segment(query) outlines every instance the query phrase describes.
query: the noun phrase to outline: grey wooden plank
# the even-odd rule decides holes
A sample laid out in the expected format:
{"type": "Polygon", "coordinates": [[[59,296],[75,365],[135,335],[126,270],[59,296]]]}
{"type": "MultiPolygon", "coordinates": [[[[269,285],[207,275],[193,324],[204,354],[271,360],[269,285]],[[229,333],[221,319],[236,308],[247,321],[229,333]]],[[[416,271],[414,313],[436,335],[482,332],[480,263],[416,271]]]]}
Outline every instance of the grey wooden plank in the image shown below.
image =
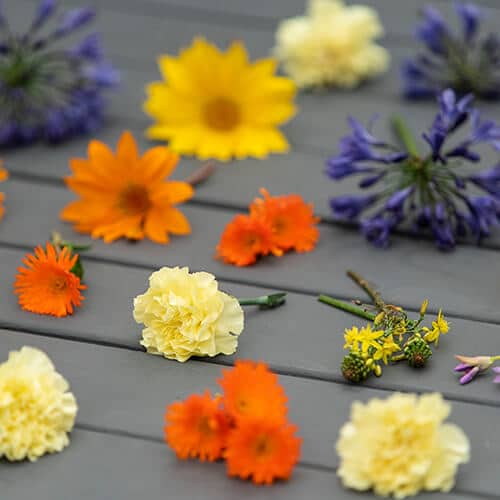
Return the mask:
{"type": "MultiPolygon", "coordinates": [[[[207,388],[217,391],[216,379],[220,374],[220,367],[204,363],[179,364],[140,353],[4,331],[0,331],[0,350],[5,353],[27,344],[44,349],[53,360],[59,371],[67,377],[78,400],[80,409],[78,417],[79,424],[114,432],[129,433],[161,441],[165,405],[178,398],[183,398],[194,392],[201,392],[207,388]]],[[[365,400],[375,397],[387,397],[388,393],[369,389],[282,376],[280,380],[289,398],[290,419],[299,426],[299,434],[303,439],[301,462],[323,467],[334,468],[339,464],[333,447],[342,424],[348,419],[352,400],[365,400]]],[[[457,491],[471,491],[494,495],[499,490],[498,470],[500,466],[500,423],[498,419],[498,408],[462,403],[453,403],[451,421],[463,428],[471,442],[471,463],[460,468],[457,485],[457,491]]]]}
{"type": "MultiPolygon", "coordinates": [[[[418,308],[423,298],[427,296],[432,304],[443,308],[451,314],[487,321],[500,321],[500,313],[498,309],[500,267],[495,264],[499,254],[489,250],[463,246],[452,253],[443,254],[435,249],[431,242],[395,237],[393,249],[383,251],[371,248],[355,230],[333,226],[322,226],[320,243],[313,252],[306,254],[290,254],[281,259],[270,257],[249,268],[239,268],[223,264],[212,257],[225,225],[230,221],[235,213],[225,210],[187,205],[182,209],[192,223],[193,233],[188,236],[174,238],[167,247],[145,241],[135,245],[122,240],[109,245],[97,240],[89,254],[101,258],[153,267],[164,265],[188,265],[195,270],[203,269],[213,273],[220,278],[252,284],[266,284],[272,287],[316,293],[322,292],[351,297],[359,293],[344,275],[346,269],[353,268],[379,284],[388,301],[400,303],[404,306],[418,308]]],[[[52,230],[58,230],[67,236],[72,235],[71,226],[59,221],[59,211],[74,197],[69,190],[54,186],[40,186],[26,182],[12,181],[5,184],[8,207],[7,215],[0,225],[0,242],[33,246],[44,241],[52,230]]],[[[75,237],[79,241],[88,241],[87,237],[75,237]]]]}
{"type": "MultiPolygon", "coordinates": [[[[322,500],[332,497],[339,500],[350,500],[368,497],[344,490],[332,473],[301,468],[297,468],[292,480],[286,483],[278,483],[271,488],[257,487],[249,482],[227,479],[222,464],[204,464],[192,461],[180,462],[161,444],[97,433],[78,429],[72,436],[72,444],[63,453],[45,457],[36,464],[2,464],[0,475],[3,494],[10,500],[25,500],[36,496],[37,500],[133,500],[144,497],[148,500],[163,500],[167,498],[203,498],[207,500],[231,500],[242,497],[252,500],[300,500],[306,498],[313,500],[322,500]]],[[[442,500],[450,497],[443,494],[425,494],[420,497],[424,500],[442,500]]],[[[453,494],[457,500],[475,500],[474,494],[453,494]]]]}
{"type": "MultiPolygon", "coordinates": [[[[362,320],[319,303],[314,296],[290,294],[286,306],[273,311],[259,311],[253,308],[246,308],[246,327],[240,338],[238,351],[234,356],[214,358],[215,363],[230,363],[239,358],[263,359],[280,372],[326,380],[344,382],[340,373],[341,362],[345,352],[342,347],[344,329],[354,324],[363,325],[362,320]]],[[[0,249],[0,273],[4,278],[4,298],[0,303],[0,326],[113,345],[143,351],[139,344],[141,327],[134,322],[131,312],[133,298],[145,290],[150,271],[94,262],[86,262],[86,281],[88,288],[83,306],[71,317],[57,319],[21,311],[14,296],[9,292],[24,251],[0,249]]],[[[500,406],[498,387],[491,382],[491,376],[485,376],[474,382],[474,389],[460,386],[453,369],[456,364],[453,354],[477,355],[498,353],[500,326],[464,320],[451,317],[452,332],[444,337],[425,371],[414,370],[404,364],[386,368],[382,378],[371,377],[365,384],[375,388],[399,390],[440,391],[450,398],[500,406]]],[[[222,289],[238,297],[248,297],[267,293],[264,289],[220,281],[222,289]]]]}

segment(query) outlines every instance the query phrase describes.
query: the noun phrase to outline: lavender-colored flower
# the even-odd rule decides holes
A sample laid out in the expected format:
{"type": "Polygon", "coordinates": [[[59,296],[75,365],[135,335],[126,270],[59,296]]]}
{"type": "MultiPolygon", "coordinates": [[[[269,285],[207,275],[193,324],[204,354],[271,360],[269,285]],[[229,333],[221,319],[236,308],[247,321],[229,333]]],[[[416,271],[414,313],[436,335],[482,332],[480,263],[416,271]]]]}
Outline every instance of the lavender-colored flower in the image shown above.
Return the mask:
{"type": "Polygon", "coordinates": [[[477,375],[489,369],[493,362],[493,358],[490,356],[479,356],[471,357],[456,355],[455,357],[460,363],[453,369],[457,372],[464,372],[460,379],[460,384],[463,385],[470,383],[477,375]]]}
{"type": "Polygon", "coordinates": [[[445,88],[452,88],[460,94],[472,93],[487,99],[496,99],[500,97],[500,42],[495,34],[480,35],[482,12],[479,7],[471,3],[456,3],[455,5],[457,15],[461,24],[461,32],[455,33],[438,10],[433,7],[425,7],[422,12],[422,20],[416,30],[416,38],[425,46],[413,59],[405,61],[401,68],[404,96],[412,99],[427,98],[437,94],[445,88]]]}
{"type": "Polygon", "coordinates": [[[53,30],[45,29],[49,25],[48,20],[55,15],[58,3],[54,0],[40,0],[33,20],[27,33],[17,36],[0,13],[0,22],[7,26],[0,34],[0,146],[12,146],[28,144],[40,139],[54,144],[78,135],[96,132],[102,122],[105,108],[104,89],[117,85],[118,73],[103,57],[101,46],[97,34],[90,34],[71,48],[61,49],[60,41],[57,47],[52,48],[54,42],[89,24],[95,16],[93,9],[79,8],[68,11],[60,17],[53,30]]]}
{"type": "MultiPolygon", "coordinates": [[[[500,164],[480,171],[467,172],[468,162],[479,162],[478,146],[486,144],[498,150],[500,145],[500,129],[493,120],[482,120],[478,111],[472,108],[472,95],[457,98],[453,90],[447,88],[438,98],[439,110],[429,129],[422,135],[428,146],[427,154],[420,154],[414,145],[407,145],[407,151],[402,151],[395,146],[379,140],[373,133],[351,118],[349,122],[352,131],[351,135],[341,138],[339,154],[328,159],[326,173],[335,181],[354,175],[360,176],[359,187],[371,191],[365,195],[342,195],[329,200],[335,219],[359,220],[362,234],[375,246],[383,248],[389,246],[390,234],[404,222],[416,234],[430,232],[439,250],[450,250],[454,248],[458,239],[472,236],[477,242],[489,235],[492,227],[500,223],[500,164]],[[452,133],[470,124],[470,131],[460,143],[450,145],[452,133]],[[473,195],[467,191],[471,185],[476,188],[473,195]]],[[[404,143],[408,133],[400,123],[399,134],[404,143]]]]}
{"type": "Polygon", "coordinates": [[[500,383],[500,367],[495,367],[494,366],[493,371],[497,374],[493,380],[494,383],[500,383]]]}

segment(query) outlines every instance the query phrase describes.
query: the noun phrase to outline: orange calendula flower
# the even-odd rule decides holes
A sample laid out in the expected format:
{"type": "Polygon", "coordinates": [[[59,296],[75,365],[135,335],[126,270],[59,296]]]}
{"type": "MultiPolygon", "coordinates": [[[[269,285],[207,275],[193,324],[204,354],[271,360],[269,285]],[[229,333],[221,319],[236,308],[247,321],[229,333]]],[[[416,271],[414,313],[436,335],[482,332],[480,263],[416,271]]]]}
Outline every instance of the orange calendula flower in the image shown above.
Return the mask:
{"type": "Polygon", "coordinates": [[[247,266],[255,263],[258,256],[268,255],[270,252],[280,256],[282,252],[272,243],[272,232],[269,226],[260,220],[246,215],[237,215],[226,227],[221,237],[217,250],[217,257],[228,263],[238,266],[247,266]]]}
{"type": "Polygon", "coordinates": [[[84,298],[80,291],[87,288],[71,270],[78,259],[78,254],[72,254],[68,248],[64,248],[59,252],[48,242],[45,250],[42,246],[35,247],[34,254],[27,254],[23,261],[26,267],[19,267],[14,286],[21,308],[31,312],[62,317],[73,313],[74,306],[80,306],[84,298]]]}
{"type": "Polygon", "coordinates": [[[319,238],[319,231],[315,225],[319,222],[319,218],[314,216],[313,205],[305,203],[301,196],[297,194],[293,194],[277,196],[272,197],[266,189],[262,188],[260,191],[264,199],[256,198],[250,207],[250,215],[254,217],[262,220],[271,227],[273,238],[273,243],[285,252],[293,249],[299,252],[308,252],[313,250],[319,238]]]}
{"type": "Polygon", "coordinates": [[[233,418],[237,420],[243,417],[251,417],[264,418],[283,423],[287,414],[287,397],[275,374],[270,371],[265,363],[237,360],[233,369],[222,369],[223,376],[218,381],[223,390],[224,396],[224,407],[233,418]]]}
{"type": "Polygon", "coordinates": [[[202,461],[214,461],[220,458],[225,447],[230,426],[228,418],[220,406],[220,398],[212,398],[207,390],[203,395],[192,395],[182,402],[175,402],[168,407],[165,418],[166,424],[165,429],[165,439],[167,443],[176,453],[179,459],[198,458],[202,461]]]}
{"type": "Polygon", "coordinates": [[[130,132],[124,132],[118,143],[116,154],[101,142],[94,140],[89,143],[88,152],[88,159],[72,159],[70,163],[73,175],[65,179],[66,183],[80,198],[66,206],[61,213],[61,219],[74,223],[77,231],[90,234],[94,238],[102,237],[107,244],[122,237],[136,240],[140,240],[146,237],[155,242],[165,244],[169,241],[168,233],[184,235],[192,231],[187,219],[174,205],[184,202],[193,196],[193,187],[186,182],[165,180],[176,167],[179,156],[166,147],[153,147],[140,156],[135,140],[130,132]]]}
{"type": "Polygon", "coordinates": [[[281,423],[263,418],[261,419],[244,419],[240,421],[237,428],[230,433],[227,444],[227,448],[224,455],[227,463],[228,476],[235,476],[245,479],[251,478],[255,484],[270,484],[277,479],[289,479],[300,454],[301,439],[295,435],[297,429],[295,425],[281,423]]]}
{"type": "MultiPolygon", "coordinates": [[[[8,178],[8,174],[7,170],[3,167],[3,163],[0,159],[0,182],[4,181],[8,178]]],[[[5,199],[5,194],[0,192],[0,219],[3,218],[4,212],[5,214],[5,209],[3,205],[3,203],[5,199]]]]}

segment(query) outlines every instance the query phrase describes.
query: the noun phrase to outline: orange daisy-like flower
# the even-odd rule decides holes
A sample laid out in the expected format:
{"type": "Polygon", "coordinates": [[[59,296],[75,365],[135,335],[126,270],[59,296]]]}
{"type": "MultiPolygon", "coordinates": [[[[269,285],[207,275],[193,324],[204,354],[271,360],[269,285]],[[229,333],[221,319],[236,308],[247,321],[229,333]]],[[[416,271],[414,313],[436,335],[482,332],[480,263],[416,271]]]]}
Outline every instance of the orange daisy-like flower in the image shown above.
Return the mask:
{"type": "Polygon", "coordinates": [[[46,243],[46,252],[42,246],[35,247],[34,254],[27,254],[23,261],[26,267],[19,267],[14,286],[21,308],[31,312],[62,317],[73,313],[74,306],[79,306],[84,299],[81,293],[86,287],[71,270],[78,259],[78,254],[72,254],[67,247],[58,252],[51,244],[46,243]]]}
{"type": "Polygon", "coordinates": [[[179,157],[166,147],[155,147],[140,156],[134,139],[130,132],[124,132],[119,140],[116,155],[104,144],[96,140],[90,141],[88,149],[88,159],[72,159],[70,163],[73,175],[65,179],[66,183],[81,198],[66,206],[61,213],[61,218],[66,221],[73,222],[77,231],[90,234],[95,238],[102,237],[107,244],[122,237],[137,240],[147,237],[155,242],[165,244],[169,241],[168,234],[188,234],[192,231],[188,220],[174,205],[184,202],[193,196],[193,187],[186,182],[165,180],[174,170],[179,157]]]}
{"type": "Polygon", "coordinates": [[[260,419],[244,419],[239,422],[237,429],[231,432],[228,439],[225,454],[229,476],[235,476],[245,479],[251,478],[255,484],[270,484],[276,479],[289,479],[293,469],[299,458],[300,453],[301,439],[294,435],[297,429],[295,425],[284,424],[264,418],[260,419]]]}
{"type": "Polygon", "coordinates": [[[230,426],[229,420],[225,413],[220,406],[220,398],[212,398],[207,390],[203,395],[192,395],[182,402],[175,402],[168,407],[165,418],[166,424],[165,429],[165,439],[167,443],[176,453],[179,459],[198,458],[202,461],[214,461],[220,458],[225,447],[230,426]]]}
{"type": "MultiPolygon", "coordinates": [[[[0,182],[1,182],[5,181],[8,177],[8,173],[6,169],[4,168],[3,167],[3,163],[0,159],[0,182]]],[[[5,209],[3,205],[3,203],[5,199],[5,194],[0,192],[0,219],[3,218],[4,212],[5,214],[5,209]]]]}
{"type": "Polygon", "coordinates": [[[258,256],[263,256],[272,253],[276,255],[281,255],[282,251],[273,244],[271,228],[263,221],[247,215],[237,215],[226,227],[221,237],[217,250],[217,257],[228,263],[238,266],[247,266],[255,263],[258,256]]]}
{"type": "Polygon", "coordinates": [[[299,252],[307,252],[313,250],[319,238],[319,231],[315,225],[319,222],[319,218],[314,216],[313,205],[305,203],[302,197],[297,194],[293,194],[277,196],[272,197],[266,189],[262,188],[260,191],[264,199],[256,198],[250,207],[250,216],[263,220],[272,230],[273,243],[278,247],[284,251],[294,249],[299,252]]]}
{"type": "Polygon", "coordinates": [[[287,397],[275,374],[270,371],[265,363],[237,360],[234,368],[222,370],[223,377],[218,381],[223,390],[224,396],[224,406],[228,413],[236,420],[244,417],[267,418],[274,421],[284,422],[287,414],[287,397]]]}

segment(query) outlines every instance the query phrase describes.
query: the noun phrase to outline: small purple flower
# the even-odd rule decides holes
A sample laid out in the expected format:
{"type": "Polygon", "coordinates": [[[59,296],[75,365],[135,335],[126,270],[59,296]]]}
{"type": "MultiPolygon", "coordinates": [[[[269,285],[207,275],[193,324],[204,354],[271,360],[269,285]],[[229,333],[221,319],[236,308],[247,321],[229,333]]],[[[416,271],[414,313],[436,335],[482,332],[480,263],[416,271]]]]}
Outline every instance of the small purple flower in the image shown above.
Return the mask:
{"type": "Polygon", "coordinates": [[[105,59],[97,34],[88,35],[72,49],[61,47],[61,38],[88,24],[94,17],[94,10],[86,8],[73,9],[62,15],[53,32],[44,33],[43,29],[57,10],[56,0],[40,0],[29,30],[26,34],[17,35],[13,28],[0,33],[0,99],[3,103],[0,118],[0,147],[26,145],[41,139],[53,144],[75,136],[95,132],[103,122],[106,104],[103,94],[106,88],[114,87],[118,81],[118,73],[105,59]],[[22,72],[13,70],[20,65],[27,68],[22,72]],[[57,39],[58,47],[51,47],[57,39]]]}
{"type": "Polygon", "coordinates": [[[379,248],[387,248],[390,244],[390,234],[395,224],[393,220],[384,217],[380,215],[367,219],[361,220],[361,232],[370,243],[379,248]]]}
{"type": "Polygon", "coordinates": [[[460,379],[460,384],[463,385],[470,383],[477,375],[489,369],[493,362],[492,357],[490,356],[481,356],[471,357],[456,355],[455,357],[460,363],[453,369],[457,372],[465,372],[464,374],[460,379]]]}
{"type": "Polygon", "coordinates": [[[493,367],[493,371],[497,374],[493,380],[494,383],[500,383],[500,367],[493,367]]]}
{"type": "Polygon", "coordinates": [[[412,185],[405,188],[395,192],[386,202],[385,206],[387,210],[394,211],[398,212],[402,210],[403,205],[407,198],[415,191],[415,187],[412,185]]]}
{"type": "Polygon", "coordinates": [[[481,35],[481,20],[483,16],[480,8],[474,4],[456,2],[455,9],[461,25],[461,31],[457,33],[453,31],[441,13],[434,7],[423,8],[421,23],[417,27],[415,36],[423,45],[422,50],[418,52],[414,58],[403,63],[401,73],[404,96],[411,99],[427,98],[437,94],[446,88],[453,88],[462,95],[472,93],[487,99],[496,99],[500,97],[500,45],[497,37],[493,34],[481,35]]]}
{"type": "Polygon", "coordinates": [[[374,204],[377,199],[377,195],[341,195],[330,200],[330,205],[334,215],[336,218],[344,220],[352,220],[359,216],[365,209],[374,204]]]}

